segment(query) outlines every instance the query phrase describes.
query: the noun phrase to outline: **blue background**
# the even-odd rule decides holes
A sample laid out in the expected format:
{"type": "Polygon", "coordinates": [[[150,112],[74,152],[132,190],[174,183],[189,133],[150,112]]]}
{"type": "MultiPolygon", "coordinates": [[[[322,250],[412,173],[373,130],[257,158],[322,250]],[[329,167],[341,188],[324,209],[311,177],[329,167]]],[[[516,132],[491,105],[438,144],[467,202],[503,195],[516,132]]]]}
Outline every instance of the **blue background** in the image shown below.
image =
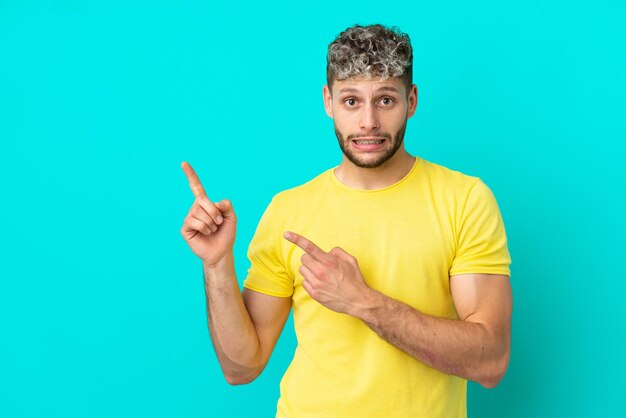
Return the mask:
{"type": "Polygon", "coordinates": [[[201,266],[178,232],[193,198],[179,164],[186,159],[195,166],[212,199],[231,198],[239,219],[236,252],[238,277],[241,282],[249,265],[244,253],[261,214],[274,193],[299,184],[340,162],[341,154],[321,101],[327,44],[344,28],[355,23],[397,25],[411,36],[415,52],[414,80],[419,90],[419,107],[407,130],[407,148],[412,154],[483,179],[495,192],[506,224],[513,261],[514,310],[511,364],[505,378],[493,391],[469,383],[469,417],[614,417],[623,401],[623,294],[624,232],[623,208],[626,125],[626,7],[622,1],[544,1],[422,2],[322,1],[287,3],[179,1],[99,2],[69,1],[4,1],[0,3],[0,411],[1,417],[273,416],[281,377],[296,345],[290,321],[264,374],[250,386],[230,387],[222,377],[207,332],[201,266]]]}

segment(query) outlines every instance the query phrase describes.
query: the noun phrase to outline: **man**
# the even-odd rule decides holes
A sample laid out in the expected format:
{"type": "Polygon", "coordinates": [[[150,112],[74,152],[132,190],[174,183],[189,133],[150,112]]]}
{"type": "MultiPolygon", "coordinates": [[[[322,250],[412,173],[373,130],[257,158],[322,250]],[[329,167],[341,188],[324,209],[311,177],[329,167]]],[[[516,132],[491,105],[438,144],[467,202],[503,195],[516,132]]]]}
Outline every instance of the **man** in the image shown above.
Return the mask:
{"type": "Polygon", "coordinates": [[[378,25],[362,27],[357,25],[341,33],[328,48],[327,83],[322,90],[326,112],[334,120],[335,132],[344,156],[340,165],[295,188],[276,194],[263,215],[248,251],[251,266],[241,294],[234,272],[233,251],[237,216],[229,200],[211,203],[191,166],[182,164],[196,198],[180,232],[196,255],[203,260],[210,334],[225,377],[230,384],[245,384],[256,378],[266,365],[292,306],[298,346],[281,384],[277,417],[466,417],[466,379],[492,389],[501,380],[509,363],[512,299],[509,278],[510,260],[503,223],[494,196],[482,181],[408,154],[403,142],[407,119],[415,113],[418,89],[412,83],[412,49],[407,34],[378,25]]]}

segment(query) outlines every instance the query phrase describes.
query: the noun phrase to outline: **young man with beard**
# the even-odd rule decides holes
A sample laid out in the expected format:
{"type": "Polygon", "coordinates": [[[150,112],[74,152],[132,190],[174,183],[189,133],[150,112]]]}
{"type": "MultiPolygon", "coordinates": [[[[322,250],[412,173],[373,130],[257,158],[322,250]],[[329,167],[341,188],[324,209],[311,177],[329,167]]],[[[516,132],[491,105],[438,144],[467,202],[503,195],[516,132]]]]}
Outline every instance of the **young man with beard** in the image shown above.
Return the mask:
{"type": "Polygon", "coordinates": [[[466,379],[492,389],[503,378],[509,362],[512,303],[508,252],[504,227],[494,195],[480,179],[456,172],[407,153],[403,141],[407,120],[415,113],[418,89],[412,83],[412,51],[408,35],[376,24],[364,27],[356,25],[343,32],[329,45],[324,104],[327,114],[334,120],[335,132],[344,156],[342,163],[304,184],[274,196],[259,224],[248,250],[251,265],[241,293],[234,273],[233,250],[237,217],[229,200],[211,203],[191,166],[182,164],[196,198],[180,232],[204,265],[209,331],[226,380],[232,384],[245,384],[256,378],[265,367],[292,307],[298,346],[282,382],[276,417],[466,417],[466,379]]]}

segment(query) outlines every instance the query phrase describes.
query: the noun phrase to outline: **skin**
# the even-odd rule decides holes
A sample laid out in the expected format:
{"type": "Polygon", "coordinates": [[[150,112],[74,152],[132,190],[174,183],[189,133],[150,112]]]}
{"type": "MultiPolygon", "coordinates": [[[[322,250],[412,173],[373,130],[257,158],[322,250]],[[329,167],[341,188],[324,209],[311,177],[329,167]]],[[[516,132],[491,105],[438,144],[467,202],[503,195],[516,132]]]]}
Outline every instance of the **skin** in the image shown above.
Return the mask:
{"type": "MultiPolygon", "coordinates": [[[[509,277],[504,275],[472,274],[450,276],[451,292],[459,319],[454,320],[426,315],[369,287],[358,266],[358,260],[339,247],[326,252],[305,237],[286,230],[285,239],[305,250],[300,271],[304,278],[303,286],[310,296],[328,309],[359,318],[381,337],[416,359],[440,371],[474,381],[488,388],[494,388],[505,374],[509,362],[512,304],[512,295],[509,277]]],[[[209,330],[225,379],[232,384],[243,384],[254,380],[266,365],[291,309],[291,298],[273,297],[246,289],[240,292],[234,270],[233,246],[236,233],[236,217],[231,203],[226,200],[215,203],[210,201],[198,177],[187,162],[182,167],[189,181],[195,200],[181,228],[181,233],[193,251],[203,261],[209,330]]],[[[402,140],[407,119],[414,115],[417,104],[417,89],[414,85],[408,93],[400,80],[357,80],[334,81],[332,90],[324,86],[323,95],[326,112],[332,119],[345,157],[334,172],[337,179],[350,187],[360,189],[378,189],[394,184],[409,172],[415,160],[405,149],[402,140]],[[384,138],[383,148],[375,151],[360,150],[351,142],[355,138],[384,138]]]]}
{"type": "Polygon", "coordinates": [[[225,378],[231,384],[241,384],[250,382],[259,375],[267,363],[291,309],[291,299],[274,297],[244,289],[243,294],[239,288],[234,267],[233,247],[235,239],[237,218],[230,201],[225,200],[215,203],[209,199],[196,173],[188,163],[183,162],[182,167],[187,177],[195,199],[183,223],[181,234],[195,254],[201,259],[203,264],[208,323],[210,336],[225,378]]]}
{"type": "MultiPolygon", "coordinates": [[[[402,129],[402,138],[407,119],[414,115],[417,105],[417,89],[414,84],[408,94],[403,83],[397,79],[389,79],[384,81],[355,79],[354,80],[336,81],[332,85],[333,92],[326,86],[322,87],[325,111],[333,120],[338,139],[342,143],[341,135],[344,139],[344,147],[362,164],[372,163],[394,147],[394,138],[386,139],[382,151],[370,152],[358,150],[349,138],[377,138],[385,136],[392,136],[402,129]]],[[[373,168],[363,168],[354,163],[344,154],[342,162],[335,171],[335,176],[346,185],[358,189],[379,189],[395,183],[404,177],[414,164],[415,158],[406,151],[403,142],[397,152],[381,165],[373,168]]]]}

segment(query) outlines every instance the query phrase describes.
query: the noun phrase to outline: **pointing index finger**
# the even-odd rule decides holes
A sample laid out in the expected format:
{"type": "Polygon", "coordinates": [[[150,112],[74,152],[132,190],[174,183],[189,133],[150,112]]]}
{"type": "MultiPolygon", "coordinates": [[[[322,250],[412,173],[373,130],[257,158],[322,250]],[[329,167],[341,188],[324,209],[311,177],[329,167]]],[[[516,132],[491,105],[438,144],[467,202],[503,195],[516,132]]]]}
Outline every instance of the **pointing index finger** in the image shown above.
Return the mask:
{"type": "Polygon", "coordinates": [[[295,244],[302,249],[307,253],[314,257],[316,260],[321,262],[328,254],[311,241],[304,237],[300,235],[293,232],[288,231],[284,233],[284,237],[291,242],[295,244]]]}
{"type": "Polygon", "coordinates": [[[199,178],[194,170],[188,162],[182,162],[181,166],[189,182],[190,187],[195,197],[201,196],[202,195],[206,196],[206,192],[201,183],[199,178]]]}

